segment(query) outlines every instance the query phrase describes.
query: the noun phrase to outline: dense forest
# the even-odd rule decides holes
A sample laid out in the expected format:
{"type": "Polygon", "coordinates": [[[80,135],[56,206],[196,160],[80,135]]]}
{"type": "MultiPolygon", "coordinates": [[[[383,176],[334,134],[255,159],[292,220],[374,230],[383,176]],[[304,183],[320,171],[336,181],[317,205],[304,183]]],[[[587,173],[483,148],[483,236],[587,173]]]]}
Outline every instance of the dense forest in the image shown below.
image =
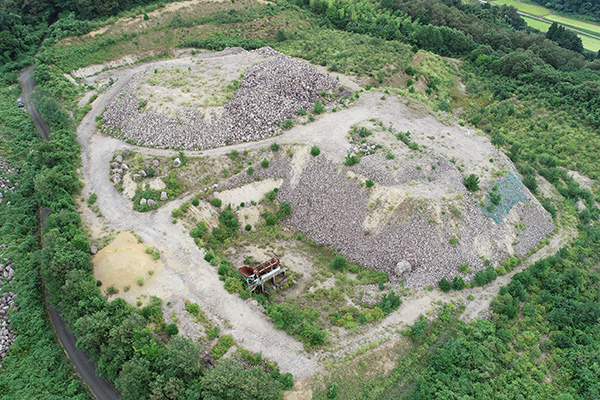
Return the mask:
{"type": "MultiPolygon", "coordinates": [[[[422,319],[404,333],[411,343],[394,371],[369,392],[351,393],[334,377],[315,398],[406,398],[599,399],[600,313],[598,262],[600,231],[594,224],[600,213],[595,203],[599,194],[583,189],[565,172],[572,168],[594,179],[600,178],[597,156],[600,151],[600,59],[573,44],[558,27],[547,36],[528,28],[515,9],[443,0],[370,0],[346,1],[296,0],[186,20],[184,15],[164,29],[188,28],[200,24],[218,25],[223,32],[184,44],[214,49],[237,45],[252,48],[268,44],[342,72],[361,73],[386,86],[385,61],[399,61],[406,53],[422,50],[462,60],[460,72],[473,102],[465,105],[464,119],[484,132],[512,158],[534,193],[541,176],[551,183],[564,198],[560,203],[537,195],[552,215],[571,216],[580,236],[574,243],[516,275],[493,302],[490,319],[466,324],[458,321],[459,310],[445,307],[434,322],[422,319]],[[286,12],[296,12],[309,22],[307,31],[278,34],[286,26],[277,26],[267,34],[229,32],[229,26],[271,18],[286,12]],[[353,45],[380,57],[378,62],[366,58],[357,60],[353,45]],[[342,51],[332,51],[326,40],[341,40],[342,51]],[[587,206],[581,212],[576,205],[580,200],[587,206]]],[[[291,376],[248,357],[251,369],[225,359],[210,370],[198,366],[202,347],[166,331],[159,298],[139,310],[120,300],[109,302],[100,292],[91,274],[89,247],[73,197],[82,189],[75,170],[80,164],[74,121],[67,112],[78,94],[60,75],[87,63],[96,52],[107,55],[122,42],[135,40],[131,36],[106,39],[87,48],[61,49],[61,38],[88,32],[102,19],[139,7],[158,8],[148,1],[45,1],[29,2],[0,0],[0,68],[3,72],[0,99],[1,148],[9,161],[20,168],[17,189],[6,197],[12,206],[0,205],[0,235],[17,267],[13,291],[17,292],[19,310],[12,319],[20,333],[0,374],[0,398],[90,398],[53,341],[44,314],[41,283],[44,276],[55,303],[61,310],[78,338],[78,344],[98,365],[98,373],[114,381],[125,399],[275,399],[291,386],[291,376]],[[52,128],[52,142],[42,143],[29,118],[13,107],[20,90],[14,82],[19,70],[35,61],[39,109],[52,128]],[[44,249],[39,243],[38,207],[49,207],[53,212],[46,225],[44,249]]],[[[600,10],[593,1],[546,0],[542,4],[562,11],[598,17],[600,10]]],[[[450,111],[452,99],[443,95],[444,84],[431,76],[427,100],[436,110],[450,111]]]]}

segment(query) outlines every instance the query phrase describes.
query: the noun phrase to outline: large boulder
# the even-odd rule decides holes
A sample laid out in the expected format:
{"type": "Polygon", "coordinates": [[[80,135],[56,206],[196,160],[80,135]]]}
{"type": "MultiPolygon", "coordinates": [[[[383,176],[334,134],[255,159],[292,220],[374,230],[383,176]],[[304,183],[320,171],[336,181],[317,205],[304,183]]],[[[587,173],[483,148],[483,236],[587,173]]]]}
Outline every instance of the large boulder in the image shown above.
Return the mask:
{"type": "Polygon", "coordinates": [[[394,273],[397,277],[401,277],[408,273],[412,271],[412,266],[408,261],[404,260],[397,262],[394,273]]]}

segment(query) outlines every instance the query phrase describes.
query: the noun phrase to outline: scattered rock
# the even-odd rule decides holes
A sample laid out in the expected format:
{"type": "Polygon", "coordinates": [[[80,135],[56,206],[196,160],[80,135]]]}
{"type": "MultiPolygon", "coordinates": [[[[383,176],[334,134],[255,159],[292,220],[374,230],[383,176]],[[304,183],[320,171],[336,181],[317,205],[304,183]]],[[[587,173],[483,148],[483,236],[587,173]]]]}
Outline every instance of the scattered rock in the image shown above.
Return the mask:
{"type": "Polygon", "coordinates": [[[158,167],[160,164],[159,160],[155,159],[152,161],[152,165],[155,167],[158,167]]]}
{"type": "Polygon", "coordinates": [[[177,168],[181,166],[181,160],[178,158],[176,158],[173,162],[173,167],[177,168]]]}
{"type": "Polygon", "coordinates": [[[139,174],[133,174],[132,179],[135,181],[137,181],[141,179],[141,175],[139,174]]]}
{"type": "Polygon", "coordinates": [[[124,163],[121,165],[121,169],[124,171],[128,171],[129,169],[128,165],[124,163]]]}
{"type": "Polygon", "coordinates": [[[128,158],[132,155],[131,154],[129,150],[124,150],[123,152],[123,156],[124,158],[128,158]]]}
{"type": "Polygon", "coordinates": [[[140,201],[140,205],[148,204],[147,203],[147,199],[143,198],[141,198],[140,201]]]}
{"type": "Polygon", "coordinates": [[[146,177],[147,175],[146,171],[145,170],[141,170],[139,173],[139,175],[143,176],[141,177],[146,177]]]}
{"type": "Polygon", "coordinates": [[[162,201],[166,201],[168,198],[167,192],[166,191],[162,191],[160,196],[160,200],[162,201]]]}
{"type": "Polygon", "coordinates": [[[152,207],[156,206],[156,201],[155,201],[152,199],[148,199],[147,201],[147,205],[150,207],[152,207]]]}
{"type": "Polygon", "coordinates": [[[119,164],[123,162],[123,157],[122,155],[118,155],[115,159],[115,162],[119,163],[119,164]]]}
{"type": "Polygon", "coordinates": [[[93,255],[97,254],[98,250],[99,250],[97,246],[91,246],[90,249],[90,253],[93,255]]]}

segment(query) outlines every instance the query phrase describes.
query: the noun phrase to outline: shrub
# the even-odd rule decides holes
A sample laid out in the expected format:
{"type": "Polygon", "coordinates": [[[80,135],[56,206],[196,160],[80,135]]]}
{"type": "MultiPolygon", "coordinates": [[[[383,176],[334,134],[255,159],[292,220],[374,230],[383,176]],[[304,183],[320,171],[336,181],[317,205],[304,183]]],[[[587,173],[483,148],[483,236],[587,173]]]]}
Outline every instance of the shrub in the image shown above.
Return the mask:
{"type": "Polygon", "coordinates": [[[281,126],[281,127],[283,130],[287,130],[291,129],[294,125],[294,122],[290,119],[286,119],[281,126]]]}
{"type": "Polygon", "coordinates": [[[143,286],[145,281],[143,277],[138,277],[136,281],[139,286],[143,286]]]}
{"type": "Polygon", "coordinates": [[[441,290],[445,293],[449,292],[452,288],[452,284],[445,278],[443,278],[439,281],[438,285],[441,290]]]}
{"type": "Polygon", "coordinates": [[[455,290],[460,290],[464,289],[466,285],[462,277],[455,276],[453,279],[452,284],[452,288],[455,290]]]}
{"type": "Polygon", "coordinates": [[[215,198],[211,200],[211,204],[216,207],[221,207],[222,205],[222,200],[218,198],[215,198]]]}
{"type": "Polygon", "coordinates": [[[336,255],[333,259],[329,265],[329,269],[330,268],[336,271],[341,271],[345,270],[348,264],[347,259],[344,257],[340,255],[336,255]]]}
{"type": "Polygon", "coordinates": [[[365,182],[366,187],[369,188],[373,186],[374,184],[375,183],[371,180],[369,179],[368,178],[365,182]]]}
{"type": "Polygon", "coordinates": [[[212,348],[210,352],[213,357],[217,360],[221,358],[229,349],[234,343],[233,335],[227,334],[220,337],[216,345],[212,348]]]}
{"type": "Polygon", "coordinates": [[[344,165],[349,166],[351,166],[360,162],[360,158],[356,156],[347,155],[345,161],[344,160],[344,165]]]}
{"type": "Polygon", "coordinates": [[[97,200],[97,195],[95,193],[91,193],[88,199],[88,205],[93,205],[97,200]]]}
{"type": "Polygon", "coordinates": [[[196,303],[187,303],[185,306],[186,311],[190,314],[196,316],[198,316],[200,312],[200,309],[198,304],[196,303]]]}
{"type": "Polygon", "coordinates": [[[167,325],[166,330],[167,335],[172,336],[177,335],[179,331],[177,325],[174,323],[172,323],[167,325]]]}
{"type": "Polygon", "coordinates": [[[280,147],[280,145],[274,142],[270,146],[271,151],[275,152],[279,151],[280,147]]]}
{"type": "Polygon", "coordinates": [[[119,293],[118,289],[116,289],[112,284],[111,286],[106,289],[108,295],[113,295],[119,293]]]}
{"type": "Polygon", "coordinates": [[[531,175],[528,175],[524,177],[523,182],[524,186],[526,186],[532,193],[536,193],[538,188],[537,181],[535,177],[531,175]]]}
{"type": "Polygon", "coordinates": [[[248,175],[252,175],[254,171],[253,168],[254,167],[249,167],[246,171],[248,175]]]}
{"type": "Polygon", "coordinates": [[[250,224],[248,224],[245,226],[245,230],[247,231],[251,231],[252,227],[250,224]]]}
{"type": "Polygon", "coordinates": [[[269,162],[266,158],[262,160],[261,164],[262,168],[268,168],[269,166],[269,162]]]}
{"type": "Polygon", "coordinates": [[[475,285],[478,286],[482,286],[495,280],[497,276],[495,271],[492,267],[488,267],[487,269],[479,271],[475,274],[474,281],[475,285]]]}
{"type": "Polygon", "coordinates": [[[452,245],[456,245],[458,243],[458,239],[453,237],[453,238],[450,239],[449,243],[452,245]]]}
{"type": "Polygon", "coordinates": [[[387,315],[394,311],[398,309],[402,302],[399,295],[392,291],[388,294],[384,294],[378,306],[383,312],[386,316],[387,315]]]}
{"type": "Polygon", "coordinates": [[[207,251],[204,257],[204,260],[208,262],[210,262],[214,259],[214,255],[210,252],[207,251]]]}
{"type": "Polygon", "coordinates": [[[492,204],[494,205],[498,205],[500,204],[502,199],[502,195],[498,193],[493,192],[489,192],[490,199],[492,204]]]}
{"type": "Polygon", "coordinates": [[[242,291],[243,287],[241,282],[237,279],[232,277],[230,277],[225,280],[224,288],[231,294],[234,293],[238,293],[242,291]]]}
{"type": "Polygon", "coordinates": [[[319,101],[315,101],[313,108],[313,113],[319,115],[317,114],[321,114],[325,111],[323,103],[319,101]]]}
{"type": "Polygon", "coordinates": [[[194,198],[192,201],[192,205],[196,207],[199,205],[199,200],[198,198],[194,198]]]}
{"type": "Polygon", "coordinates": [[[317,145],[313,145],[311,148],[310,153],[313,156],[318,156],[320,153],[320,149],[317,145]]]}
{"type": "Polygon", "coordinates": [[[243,300],[249,299],[251,296],[251,294],[250,290],[246,289],[245,289],[239,292],[240,299],[241,298],[243,300]]]}
{"type": "Polygon", "coordinates": [[[479,183],[480,181],[478,176],[474,174],[470,174],[468,177],[464,178],[464,184],[467,189],[472,192],[479,190],[479,183]]]}

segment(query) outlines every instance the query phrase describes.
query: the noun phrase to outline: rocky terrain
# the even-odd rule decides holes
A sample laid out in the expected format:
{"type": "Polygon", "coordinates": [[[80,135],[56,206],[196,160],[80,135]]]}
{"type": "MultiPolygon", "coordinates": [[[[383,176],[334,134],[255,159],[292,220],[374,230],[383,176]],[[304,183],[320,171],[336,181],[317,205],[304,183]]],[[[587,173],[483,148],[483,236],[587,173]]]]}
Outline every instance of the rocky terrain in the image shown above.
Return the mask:
{"type": "Polygon", "coordinates": [[[219,117],[208,119],[202,109],[185,108],[175,117],[152,111],[143,111],[143,103],[137,96],[136,88],[150,71],[136,75],[103,114],[103,131],[128,141],[148,146],[163,147],[179,147],[189,149],[205,149],[240,142],[247,142],[271,136],[281,131],[280,125],[287,119],[295,118],[301,109],[311,110],[315,101],[321,99],[321,94],[332,90],[337,87],[337,82],[330,77],[320,73],[305,63],[266,47],[248,53],[262,56],[263,61],[248,67],[232,100],[225,104],[223,113],[219,117]]]}
{"type": "MultiPolygon", "coordinates": [[[[16,337],[16,333],[13,327],[10,326],[10,320],[9,311],[14,305],[15,292],[3,292],[0,296],[0,369],[2,369],[2,361],[8,354],[8,350],[10,346],[14,341],[16,337]]],[[[3,257],[2,251],[7,246],[3,244],[0,247],[0,291],[4,284],[12,281],[14,272],[12,268],[12,260],[3,257]]]]}
{"type": "Polygon", "coordinates": [[[5,159],[4,159],[0,153],[0,204],[3,204],[5,194],[10,191],[14,190],[15,185],[11,181],[10,176],[19,172],[11,167],[9,165],[5,159]]]}
{"type": "MultiPolygon", "coordinates": [[[[360,162],[353,166],[342,166],[329,160],[323,155],[308,158],[300,170],[294,171],[293,161],[285,154],[271,154],[269,168],[255,170],[254,177],[259,179],[278,178],[283,180],[278,197],[292,206],[292,217],[286,222],[319,243],[324,243],[338,250],[350,260],[388,273],[396,280],[404,279],[408,287],[421,288],[437,284],[442,277],[462,276],[466,280],[471,280],[473,275],[460,273],[457,268],[465,263],[474,273],[488,265],[496,266],[510,255],[524,256],[555,229],[549,215],[512,172],[507,173],[520,185],[517,189],[524,200],[514,202],[510,192],[503,192],[504,199],[498,207],[505,207],[507,215],[497,223],[480,204],[479,196],[470,194],[462,183],[463,176],[454,165],[443,157],[429,151],[420,157],[405,158],[398,169],[392,167],[396,162],[378,153],[362,157],[360,162]],[[374,180],[374,185],[368,189],[364,183],[366,179],[374,180]]],[[[222,185],[222,190],[243,185],[245,174],[241,173],[222,185]]]]}

